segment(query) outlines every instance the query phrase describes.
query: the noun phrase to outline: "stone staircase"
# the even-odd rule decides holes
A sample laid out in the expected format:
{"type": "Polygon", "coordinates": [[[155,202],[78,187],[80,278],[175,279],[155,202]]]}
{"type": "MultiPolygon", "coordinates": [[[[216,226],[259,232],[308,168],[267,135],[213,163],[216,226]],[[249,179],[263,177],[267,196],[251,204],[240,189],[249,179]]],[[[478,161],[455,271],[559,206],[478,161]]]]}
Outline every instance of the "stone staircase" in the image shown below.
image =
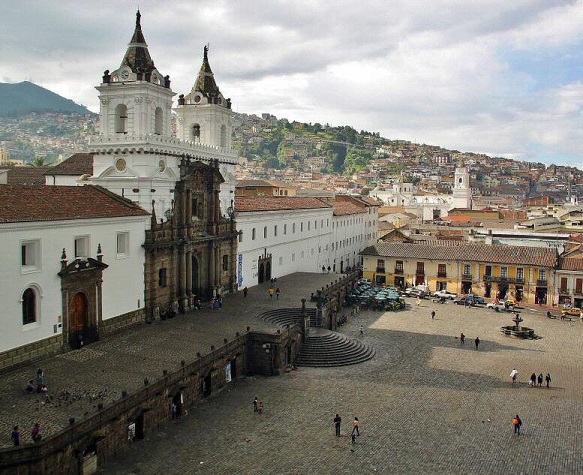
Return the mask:
{"type": "Polygon", "coordinates": [[[355,339],[350,338],[340,333],[328,330],[317,328],[311,328],[309,336],[306,342],[296,356],[294,363],[296,366],[313,367],[332,367],[343,366],[361,363],[374,357],[375,351],[360,341],[355,339]]]}
{"type": "MultiPolygon", "coordinates": [[[[325,329],[316,327],[316,308],[306,308],[306,312],[310,319],[311,328],[307,340],[297,355],[294,362],[295,366],[312,367],[335,367],[356,364],[372,359],[376,351],[358,340],[348,337],[343,334],[325,329]]],[[[282,308],[268,311],[258,316],[261,320],[284,328],[301,322],[301,308],[282,308]]]]}

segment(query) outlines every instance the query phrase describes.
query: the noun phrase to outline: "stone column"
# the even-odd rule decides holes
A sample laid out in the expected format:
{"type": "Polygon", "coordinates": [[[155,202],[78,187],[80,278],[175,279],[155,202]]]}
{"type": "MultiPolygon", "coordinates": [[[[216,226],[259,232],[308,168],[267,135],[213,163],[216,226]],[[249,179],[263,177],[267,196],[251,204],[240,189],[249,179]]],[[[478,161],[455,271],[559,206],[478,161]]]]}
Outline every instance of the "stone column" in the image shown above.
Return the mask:
{"type": "Polygon", "coordinates": [[[193,302],[192,281],[192,252],[188,251],[186,254],[186,293],[188,300],[188,307],[192,307],[193,302]]]}
{"type": "Polygon", "coordinates": [[[210,241],[209,246],[208,263],[209,273],[209,277],[208,282],[211,289],[212,296],[214,296],[214,290],[216,287],[215,283],[216,281],[215,250],[215,243],[210,241]]]}
{"type": "Polygon", "coordinates": [[[186,253],[185,249],[181,249],[179,253],[179,270],[180,274],[179,283],[179,308],[182,313],[186,310],[188,302],[186,292],[186,253]]]}

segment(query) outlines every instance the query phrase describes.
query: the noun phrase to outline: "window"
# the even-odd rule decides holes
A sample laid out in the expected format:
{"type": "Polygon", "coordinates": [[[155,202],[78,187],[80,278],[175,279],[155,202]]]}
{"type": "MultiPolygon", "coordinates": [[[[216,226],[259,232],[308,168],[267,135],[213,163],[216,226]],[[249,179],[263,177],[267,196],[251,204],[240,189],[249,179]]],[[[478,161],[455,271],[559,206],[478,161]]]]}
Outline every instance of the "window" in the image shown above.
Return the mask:
{"type": "MultiPolygon", "coordinates": [[[[568,287],[568,282],[567,284],[568,279],[566,277],[562,277],[560,280],[560,291],[565,292],[567,291],[568,287]]],[[[582,281],[582,279],[577,279],[580,281],[582,281]]]]}
{"type": "Polygon", "coordinates": [[[469,264],[464,264],[463,270],[463,274],[466,276],[471,276],[471,265],[469,264]]]}
{"type": "Polygon", "coordinates": [[[314,229],[317,229],[317,220],[315,220],[314,223],[314,229]]]}
{"type": "Polygon", "coordinates": [[[438,277],[447,277],[446,264],[438,264],[438,277]]]}
{"type": "Polygon", "coordinates": [[[486,265],[485,268],[485,275],[487,276],[491,276],[492,274],[492,266],[488,265],[486,265]]]}
{"type": "Polygon", "coordinates": [[[37,292],[32,288],[27,288],[24,292],[22,296],[22,319],[23,325],[26,325],[37,322],[37,292]]]}
{"type": "Polygon", "coordinates": [[[21,263],[22,271],[26,272],[31,271],[39,270],[41,267],[40,244],[39,239],[34,241],[29,241],[21,242],[21,263]]]}
{"type": "Polygon", "coordinates": [[[255,240],[256,238],[256,230],[254,227],[252,230],[252,240],[255,240]]]}
{"type": "Polygon", "coordinates": [[[158,276],[159,278],[159,287],[166,287],[167,285],[167,270],[166,268],[162,268],[160,269],[159,270],[158,276]]]}
{"type": "Polygon", "coordinates": [[[127,106],[123,104],[118,104],[115,109],[115,122],[114,120],[115,133],[123,133],[123,134],[127,133],[126,127],[127,113],[127,106]]]}
{"type": "Polygon", "coordinates": [[[292,262],[295,262],[295,253],[292,253],[291,258],[292,262]]]}
{"type": "Polygon", "coordinates": [[[311,223],[309,220],[307,224],[308,225],[307,227],[308,231],[311,230],[311,223]]]}
{"type": "Polygon", "coordinates": [[[193,124],[191,128],[191,139],[195,142],[200,142],[200,125],[198,124],[193,124]]]}
{"type": "Polygon", "coordinates": [[[74,248],[75,258],[87,258],[89,255],[89,236],[81,236],[75,238],[74,243],[74,248]]]}
{"type": "Polygon", "coordinates": [[[517,268],[516,271],[516,276],[517,280],[523,281],[524,279],[524,268],[517,268]]]}
{"type": "Polygon", "coordinates": [[[505,266],[501,267],[501,278],[506,279],[508,278],[508,267],[503,267],[505,266]]]}
{"type": "Polygon", "coordinates": [[[422,262],[417,262],[417,268],[416,273],[419,274],[424,274],[424,263],[422,262]]]}
{"type": "Polygon", "coordinates": [[[303,223],[304,222],[300,223],[300,232],[303,232],[303,223]]]}
{"type": "Polygon", "coordinates": [[[161,107],[157,107],[155,110],[155,128],[154,133],[157,135],[162,135],[163,131],[163,112],[161,107]]]}
{"type": "Polygon", "coordinates": [[[277,234],[278,228],[276,224],[274,227],[274,237],[277,237],[277,234]]]}
{"type": "Polygon", "coordinates": [[[220,130],[220,145],[223,149],[224,148],[227,146],[227,136],[226,127],[225,125],[221,125],[220,130]]]}
{"type": "Polygon", "coordinates": [[[238,241],[239,243],[243,242],[243,231],[240,231],[238,237],[238,241]]]}
{"type": "Polygon", "coordinates": [[[544,269],[540,269],[539,272],[539,280],[542,281],[546,281],[546,270],[544,269]]]}
{"type": "Polygon", "coordinates": [[[296,231],[296,225],[294,222],[292,225],[292,233],[295,233],[296,231]]]}
{"type": "Polygon", "coordinates": [[[577,278],[575,284],[575,293],[579,294],[583,293],[583,279],[579,278],[577,278]]]}
{"type": "Polygon", "coordinates": [[[385,273],[385,263],[384,259],[378,259],[377,261],[377,265],[376,272],[379,273],[385,273]]]}
{"type": "Polygon", "coordinates": [[[129,232],[118,232],[117,235],[117,257],[127,257],[129,254],[129,232]]]}
{"type": "Polygon", "coordinates": [[[283,257],[279,257],[279,264],[280,266],[283,265],[283,257]]]}
{"type": "Polygon", "coordinates": [[[267,238],[268,236],[268,234],[267,227],[264,227],[263,232],[263,238],[267,238]]]}
{"type": "Polygon", "coordinates": [[[303,250],[301,253],[301,257],[303,260],[305,256],[305,252],[303,250]]]}
{"type": "Polygon", "coordinates": [[[228,271],[229,269],[229,257],[226,253],[222,258],[222,270],[224,271],[228,271]]]}
{"type": "Polygon", "coordinates": [[[395,266],[395,273],[403,273],[403,261],[396,261],[395,266]]]}
{"type": "Polygon", "coordinates": [[[286,233],[287,235],[287,224],[284,224],[283,231],[284,236],[286,233]]]}

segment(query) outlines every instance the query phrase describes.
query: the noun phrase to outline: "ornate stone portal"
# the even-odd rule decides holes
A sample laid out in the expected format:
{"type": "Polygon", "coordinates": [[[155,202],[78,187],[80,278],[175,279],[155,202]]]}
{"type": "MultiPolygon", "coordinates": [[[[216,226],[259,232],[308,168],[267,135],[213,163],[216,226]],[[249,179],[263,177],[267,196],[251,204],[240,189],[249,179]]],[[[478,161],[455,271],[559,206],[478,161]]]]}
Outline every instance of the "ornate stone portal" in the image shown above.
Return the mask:
{"type": "Polygon", "coordinates": [[[146,251],[146,310],[149,318],[170,315],[177,311],[183,313],[187,310],[198,306],[198,301],[210,300],[217,295],[235,290],[237,232],[232,214],[227,217],[223,216],[219,200],[220,186],[224,180],[219,171],[219,165],[217,160],[208,165],[184,155],[180,163],[180,180],[176,183],[171,213],[158,221],[154,211],[152,215],[151,228],[147,233],[144,246],[146,251]]]}

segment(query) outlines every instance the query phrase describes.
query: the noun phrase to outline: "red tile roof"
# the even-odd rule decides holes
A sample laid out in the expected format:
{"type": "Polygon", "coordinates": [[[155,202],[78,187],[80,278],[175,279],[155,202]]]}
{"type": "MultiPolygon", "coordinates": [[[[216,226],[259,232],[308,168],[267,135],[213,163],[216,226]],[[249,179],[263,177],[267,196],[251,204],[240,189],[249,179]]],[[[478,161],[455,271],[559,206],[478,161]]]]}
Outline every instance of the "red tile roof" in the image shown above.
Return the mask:
{"type": "Polygon", "coordinates": [[[0,185],[0,223],[30,222],[102,218],[132,216],[149,216],[148,212],[129,200],[98,186],[86,186],[78,187],[74,186],[18,185],[0,185]]]}
{"type": "Polygon", "coordinates": [[[583,260],[582,256],[578,256],[580,257],[575,257],[563,258],[559,260],[559,270],[572,271],[583,271],[583,260]]]}
{"type": "Polygon", "coordinates": [[[93,154],[85,153],[76,153],[65,160],[61,163],[53,167],[50,167],[43,175],[69,175],[80,176],[86,174],[93,175],[93,154]]]}
{"type": "Polygon", "coordinates": [[[276,197],[236,197],[235,202],[235,212],[277,211],[282,210],[305,209],[330,208],[332,207],[319,198],[299,197],[292,197],[278,196],[276,197]]]}
{"type": "Polygon", "coordinates": [[[20,185],[44,185],[46,181],[44,175],[44,173],[53,167],[47,166],[41,166],[37,167],[33,166],[18,166],[9,169],[7,173],[7,184],[20,185]]]}
{"type": "Polygon", "coordinates": [[[366,213],[366,209],[364,206],[356,204],[352,202],[336,200],[332,202],[333,206],[333,214],[336,216],[340,216],[366,213]]]}
{"type": "Polygon", "coordinates": [[[547,267],[555,267],[557,260],[557,250],[552,248],[534,247],[458,243],[449,245],[437,244],[421,244],[388,242],[384,243],[380,242],[368,247],[361,252],[362,255],[368,256],[413,258],[440,261],[480,262],[497,264],[520,265],[527,265],[547,267]]]}

